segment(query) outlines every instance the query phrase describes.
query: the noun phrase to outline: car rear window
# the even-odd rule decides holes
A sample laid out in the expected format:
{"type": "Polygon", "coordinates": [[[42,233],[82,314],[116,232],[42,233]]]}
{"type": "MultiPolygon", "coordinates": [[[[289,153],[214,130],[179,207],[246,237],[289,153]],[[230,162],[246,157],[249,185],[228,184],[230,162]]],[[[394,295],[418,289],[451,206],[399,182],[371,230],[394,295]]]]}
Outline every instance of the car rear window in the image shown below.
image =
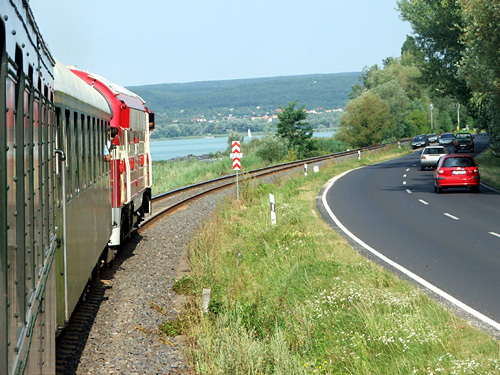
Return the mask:
{"type": "Polygon", "coordinates": [[[455,137],[455,138],[460,139],[470,139],[471,137],[471,135],[469,134],[458,133],[455,137]]]}
{"type": "Polygon", "coordinates": [[[443,162],[442,166],[445,167],[470,167],[475,165],[474,161],[470,158],[460,157],[449,157],[451,158],[446,158],[443,162]]]}
{"type": "Polygon", "coordinates": [[[429,154],[433,155],[440,154],[444,154],[447,152],[443,149],[445,148],[427,148],[429,149],[424,149],[424,154],[429,154]]]}

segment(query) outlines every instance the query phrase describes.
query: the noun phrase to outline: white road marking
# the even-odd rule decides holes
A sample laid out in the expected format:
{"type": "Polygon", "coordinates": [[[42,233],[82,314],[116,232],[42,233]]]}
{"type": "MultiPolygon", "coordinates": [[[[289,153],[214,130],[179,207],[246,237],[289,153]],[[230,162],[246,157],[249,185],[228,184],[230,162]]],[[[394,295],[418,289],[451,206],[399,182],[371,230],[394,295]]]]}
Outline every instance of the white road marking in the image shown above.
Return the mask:
{"type": "Polygon", "coordinates": [[[406,192],[410,194],[413,192],[409,189],[406,189],[406,192]]]}
{"type": "Polygon", "coordinates": [[[444,215],[451,218],[455,220],[459,220],[459,218],[455,216],[448,213],[443,213],[444,215]]]}
{"type": "Polygon", "coordinates": [[[408,172],[410,169],[411,168],[407,168],[406,171],[408,172]]]}
{"type": "Polygon", "coordinates": [[[351,171],[347,171],[331,179],[323,193],[322,198],[323,205],[332,219],[339,228],[351,238],[364,248],[388,264],[414,280],[426,288],[437,294],[451,303],[492,327],[500,331],[500,323],[497,322],[474,309],[447,293],[432,284],[379,252],[365,243],[348,230],[337,218],[331,210],[327,203],[326,198],[328,192],[335,182],[337,180],[351,171]]]}
{"type": "Polygon", "coordinates": [[[421,199],[418,200],[425,205],[428,205],[429,203],[421,199]]]}
{"type": "Polygon", "coordinates": [[[403,185],[406,185],[406,181],[403,181],[403,185]]]}
{"type": "Polygon", "coordinates": [[[488,233],[492,235],[500,238],[500,234],[499,234],[495,232],[490,232],[488,233]]]}
{"type": "Polygon", "coordinates": [[[408,176],[405,174],[404,173],[403,178],[406,178],[408,176]]]}

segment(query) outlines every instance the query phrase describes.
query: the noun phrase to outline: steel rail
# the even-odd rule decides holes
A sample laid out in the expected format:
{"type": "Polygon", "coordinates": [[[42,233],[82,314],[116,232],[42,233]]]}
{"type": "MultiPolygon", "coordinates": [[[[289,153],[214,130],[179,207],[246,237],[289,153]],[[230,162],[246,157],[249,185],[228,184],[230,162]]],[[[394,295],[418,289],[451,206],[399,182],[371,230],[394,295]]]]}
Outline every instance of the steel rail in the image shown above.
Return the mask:
{"type": "MultiPolygon", "coordinates": [[[[236,182],[236,176],[232,174],[190,185],[178,188],[151,197],[153,202],[159,202],[179,196],[187,195],[174,203],[161,208],[158,211],[146,216],[139,226],[139,230],[151,224],[163,215],[176,209],[186,204],[190,201],[218,190],[224,189],[233,186],[236,182]],[[199,188],[200,192],[194,192],[199,188]]],[[[330,154],[299,160],[271,166],[245,172],[238,176],[243,180],[254,178],[259,178],[293,169],[303,168],[304,164],[312,164],[327,161],[333,159],[338,159],[346,157],[354,157],[358,156],[362,153],[379,150],[388,146],[400,143],[407,143],[410,139],[405,139],[400,141],[372,146],[359,149],[351,150],[330,154]]]]}

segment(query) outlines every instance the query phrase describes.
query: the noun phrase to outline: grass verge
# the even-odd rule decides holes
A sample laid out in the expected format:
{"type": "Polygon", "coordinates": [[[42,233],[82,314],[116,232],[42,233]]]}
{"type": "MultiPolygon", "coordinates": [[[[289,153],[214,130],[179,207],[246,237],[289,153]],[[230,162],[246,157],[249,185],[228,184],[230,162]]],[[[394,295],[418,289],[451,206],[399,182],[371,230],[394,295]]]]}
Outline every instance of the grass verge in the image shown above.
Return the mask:
{"type": "Polygon", "coordinates": [[[500,157],[494,155],[491,149],[489,149],[475,158],[479,168],[481,176],[481,180],[498,189],[500,189],[500,157]]]}
{"type": "Polygon", "coordinates": [[[315,206],[316,195],[325,182],[333,176],[346,170],[397,156],[393,152],[370,156],[359,161],[332,164],[319,172],[267,185],[254,181],[243,182],[240,186],[240,202],[226,200],[217,212],[188,247],[191,266],[190,288],[194,297],[186,312],[183,329],[190,342],[189,357],[198,374],[500,374],[500,347],[498,341],[472,327],[443,308],[414,287],[361,256],[320,218],[315,206]],[[210,288],[212,293],[208,313],[201,313],[202,288],[210,288]],[[270,225],[269,193],[275,194],[277,225],[270,225]]]}

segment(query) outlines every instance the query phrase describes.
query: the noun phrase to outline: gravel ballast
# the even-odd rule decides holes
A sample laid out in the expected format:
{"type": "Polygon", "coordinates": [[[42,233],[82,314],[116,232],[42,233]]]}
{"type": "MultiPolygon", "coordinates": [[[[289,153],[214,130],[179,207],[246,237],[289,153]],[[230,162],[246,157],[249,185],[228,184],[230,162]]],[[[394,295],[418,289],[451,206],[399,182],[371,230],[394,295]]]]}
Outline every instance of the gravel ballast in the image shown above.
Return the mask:
{"type": "Polygon", "coordinates": [[[184,359],[182,338],[171,338],[160,334],[159,326],[167,319],[173,319],[182,307],[179,303],[175,303],[176,297],[172,289],[175,279],[181,278],[182,274],[189,271],[185,251],[185,245],[201,227],[202,222],[211,216],[216,208],[218,199],[224,194],[228,194],[234,189],[228,189],[221,193],[212,194],[196,200],[187,207],[180,209],[143,230],[125,245],[114,261],[116,269],[114,275],[107,283],[105,295],[91,329],[75,374],[166,374],[173,375],[194,373],[184,359]]]}

